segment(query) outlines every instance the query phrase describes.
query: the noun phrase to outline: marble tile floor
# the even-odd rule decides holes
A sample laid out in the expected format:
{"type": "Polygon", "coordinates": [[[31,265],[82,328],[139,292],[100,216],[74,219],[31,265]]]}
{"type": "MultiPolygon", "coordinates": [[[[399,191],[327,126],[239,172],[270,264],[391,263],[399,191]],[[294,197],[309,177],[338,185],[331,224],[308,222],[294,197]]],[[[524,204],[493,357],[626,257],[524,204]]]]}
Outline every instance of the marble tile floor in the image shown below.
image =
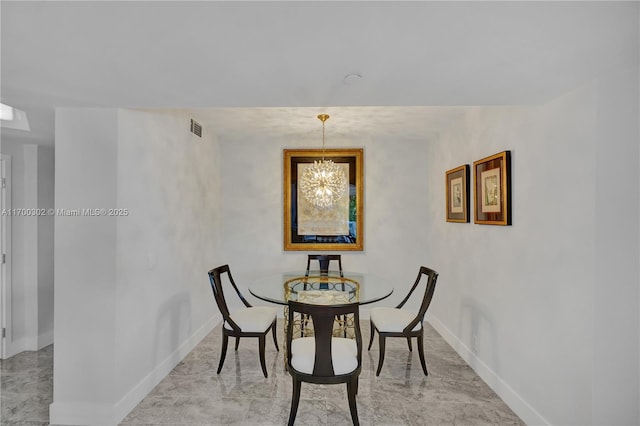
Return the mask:
{"type": "Polygon", "coordinates": [[[39,351],[25,351],[5,360],[0,360],[0,425],[5,426],[21,425],[28,426],[49,425],[49,406],[52,402],[53,396],[53,346],[51,345],[39,351]]]}
{"type": "MultiPolygon", "coordinates": [[[[288,419],[292,386],[290,377],[284,369],[284,354],[276,352],[272,341],[267,339],[267,364],[269,377],[265,379],[261,373],[256,339],[242,339],[237,353],[231,343],[222,373],[215,375],[219,358],[221,332],[219,326],[197,346],[124,420],[121,425],[187,424],[192,425],[285,425],[288,419]]],[[[378,358],[377,340],[370,351],[366,351],[369,334],[369,321],[362,321],[364,345],[363,363],[357,400],[360,422],[364,425],[520,425],[524,424],[431,327],[427,324],[426,355],[430,375],[426,377],[422,373],[416,348],[410,353],[405,339],[387,339],[385,362],[380,377],[374,376],[378,358]]],[[[352,425],[344,385],[317,385],[303,383],[296,425],[352,425]]],[[[278,329],[279,340],[284,337],[281,324],[278,329]]]]}
{"type": "MultiPolygon", "coordinates": [[[[259,365],[257,339],[242,339],[237,353],[230,345],[222,372],[216,375],[220,346],[220,326],[218,326],[165,378],[147,396],[122,422],[122,426],[146,425],[285,425],[288,418],[291,394],[291,378],[285,370],[282,352],[276,352],[272,340],[267,340],[267,365],[269,377],[264,379],[259,365]]],[[[369,321],[362,321],[364,345],[363,362],[357,401],[361,425],[525,425],[430,326],[426,325],[425,349],[429,376],[423,376],[416,348],[409,353],[405,339],[387,339],[385,362],[380,377],[374,376],[378,358],[377,340],[370,351],[366,350],[369,334],[369,321]]],[[[0,425],[48,425],[48,407],[52,398],[52,346],[38,352],[27,352],[0,362],[2,405],[0,425]]],[[[316,385],[304,383],[295,425],[351,425],[345,385],[316,385]]],[[[282,325],[278,326],[278,338],[283,340],[282,325]]]]}

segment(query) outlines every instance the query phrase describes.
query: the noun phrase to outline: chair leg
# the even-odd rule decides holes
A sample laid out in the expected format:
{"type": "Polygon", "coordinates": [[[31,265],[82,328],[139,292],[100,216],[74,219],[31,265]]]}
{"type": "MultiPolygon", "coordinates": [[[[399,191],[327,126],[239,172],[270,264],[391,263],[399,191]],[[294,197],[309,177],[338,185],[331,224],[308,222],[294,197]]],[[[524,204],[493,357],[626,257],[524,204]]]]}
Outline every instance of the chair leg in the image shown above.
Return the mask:
{"type": "Polygon", "coordinates": [[[352,421],[354,426],[358,426],[359,424],[356,401],[357,387],[357,381],[358,379],[357,376],[350,380],[347,384],[347,389],[349,405],[352,421]]]}
{"type": "Polygon", "coordinates": [[[266,338],[265,340],[266,335],[261,335],[259,338],[259,351],[260,361],[263,373],[265,378],[269,377],[268,376],[265,360],[265,354],[266,338]]]}
{"type": "Polygon", "coordinates": [[[373,340],[374,340],[375,328],[373,323],[371,323],[370,328],[370,341],[368,346],[368,350],[370,350],[372,346],[373,340]]]}
{"type": "Polygon", "coordinates": [[[382,368],[384,359],[385,351],[385,337],[383,334],[379,333],[379,361],[376,376],[379,376],[380,373],[382,368]]]}
{"type": "Polygon", "coordinates": [[[217,374],[219,374],[223,366],[225,359],[227,350],[228,342],[228,336],[225,334],[223,334],[222,339],[222,345],[220,358],[219,365],[217,370],[217,374]]]}
{"type": "Polygon", "coordinates": [[[418,342],[418,349],[421,365],[425,376],[428,376],[428,373],[425,360],[424,352],[423,335],[419,335],[417,340],[418,342]]]}
{"type": "Polygon", "coordinates": [[[235,349],[237,352],[239,345],[240,341],[240,337],[236,337],[235,345],[235,349]]]}
{"type": "Polygon", "coordinates": [[[301,382],[294,377],[292,377],[293,383],[292,401],[288,423],[289,426],[293,426],[294,424],[298,408],[301,390],[301,382]]]}
{"type": "Polygon", "coordinates": [[[412,352],[412,348],[411,337],[407,337],[406,340],[407,338],[408,348],[409,346],[409,351],[412,352]]]}
{"type": "MultiPolygon", "coordinates": [[[[348,317],[347,315],[343,315],[343,326],[344,338],[347,338],[348,336],[347,327],[348,321],[348,317]]],[[[343,285],[343,292],[344,290],[344,283],[343,285]]]]}
{"type": "Polygon", "coordinates": [[[272,333],[274,344],[276,348],[276,349],[279,353],[279,349],[277,339],[276,325],[275,322],[272,326],[272,333]]]}
{"type": "Polygon", "coordinates": [[[300,325],[301,323],[300,332],[300,338],[305,337],[305,331],[307,327],[307,318],[305,315],[305,314],[300,313],[300,325]]]}

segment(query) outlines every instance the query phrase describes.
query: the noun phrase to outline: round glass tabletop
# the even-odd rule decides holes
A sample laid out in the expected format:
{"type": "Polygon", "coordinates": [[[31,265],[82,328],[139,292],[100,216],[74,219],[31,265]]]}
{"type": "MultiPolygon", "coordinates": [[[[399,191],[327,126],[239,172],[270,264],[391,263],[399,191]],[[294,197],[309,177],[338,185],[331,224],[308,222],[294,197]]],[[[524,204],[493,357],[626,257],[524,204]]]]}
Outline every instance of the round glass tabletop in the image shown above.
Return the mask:
{"type": "Polygon", "coordinates": [[[306,271],[278,273],[266,275],[255,280],[249,288],[250,293],[260,299],[268,302],[285,305],[289,300],[304,301],[310,303],[325,304],[358,303],[362,305],[372,303],[384,299],[392,294],[394,288],[389,281],[373,274],[352,272],[343,272],[341,276],[339,271],[320,272],[311,270],[307,276],[306,271]]]}

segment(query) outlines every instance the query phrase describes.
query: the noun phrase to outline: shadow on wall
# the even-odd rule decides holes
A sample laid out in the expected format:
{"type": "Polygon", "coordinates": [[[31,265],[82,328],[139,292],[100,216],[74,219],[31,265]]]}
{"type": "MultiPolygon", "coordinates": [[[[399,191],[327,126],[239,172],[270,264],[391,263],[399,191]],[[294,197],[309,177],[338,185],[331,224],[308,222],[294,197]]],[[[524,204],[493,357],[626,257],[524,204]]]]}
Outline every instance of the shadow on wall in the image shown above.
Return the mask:
{"type": "Polygon", "coordinates": [[[166,300],[159,308],[156,323],[154,328],[155,332],[154,341],[154,366],[158,366],[158,362],[164,362],[167,356],[173,356],[177,359],[171,359],[172,363],[180,362],[178,350],[181,345],[190,337],[192,332],[191,315],[191,301],[187,292],[182,292],[166,300]]]}
{"type": "Polygon", "coordinates": [[[498,361],[496,354],[500,352],[498,347],[499,343],[496,338],[495,324],[494,319],[487,313],[491,311],[485,308],[474,299],[466,298],[462,298],[460,314],[460,322],[462,329],[461,335],[468,344],[468,348],[473,355],[469,361],[470,366],[477,372],[481,361],[495,373],[499,371],[498,361]],[[469,333],[465,336],[465,330],[469,333]]]}

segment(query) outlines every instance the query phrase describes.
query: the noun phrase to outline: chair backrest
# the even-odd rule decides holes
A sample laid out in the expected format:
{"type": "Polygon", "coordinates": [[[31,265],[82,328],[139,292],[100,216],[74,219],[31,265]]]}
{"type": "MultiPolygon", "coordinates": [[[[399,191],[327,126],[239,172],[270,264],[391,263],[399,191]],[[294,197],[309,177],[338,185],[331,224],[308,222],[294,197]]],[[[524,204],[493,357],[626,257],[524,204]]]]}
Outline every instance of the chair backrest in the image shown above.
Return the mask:
{"type": "MultiPolygon", "coordinates": [[[[305,315],[313,324],[315,343],[315,357],[313,375],[320,377],[328,377],[335,376],[332,360],[331,349],[335,316],[353,315],[354,332],[357,348],[358,371],[361,367],[362,359],[362,339],[359,318],[359,304],[355,303],[335,305],[323,305],[302,303],[293,301],[288,301],[288,320],[286,337],[287,341],[287,347],[290,348],[293,340],[293,334],[295,315],[297,313],[305,315]]],[[[289,367],[293,368],[291,365],[292,355],[290,349],[287,353],[287,362],[289,367]]]]}
{"type": "Polygon", "coordinates": [[[223,291],[223,287],[222,276],[225,274],[238,296],[246,307],[250,307],[252,306],[242,295],[234,281],[228,265],[224,265],[211,269],[208,273],[212,289],[216,303],[223,317],[223,320],[230,324],[235,331],[240,331],[240,327],[231,319],[230,314],[223,291]]]}
{"type": "Polygon", "coordinates": [[[307,264],[305,276],[309,275],[311,263],[312,260],[318,260],[321,274],[328,273],[330,261],[337,261],[340,274],[341,278],[343,275],[343,271],[341,261],[341,254],[323,254],[325,255],[317,254],[309,254],[307,264]]]}
{"type": "Polygon", "coordinates": [[[418,323],[422,323],[427,310],[431,302],[434,293],[438,275],[438,273],[432,269],[422,266],[421,265],[417,278],[406,297],[402,301],[396,308],[402,308],[411,296],[424,276],[428,277],[420,308],[415,319],[405,327],[405,331],[411,331],[418,323]]]}

